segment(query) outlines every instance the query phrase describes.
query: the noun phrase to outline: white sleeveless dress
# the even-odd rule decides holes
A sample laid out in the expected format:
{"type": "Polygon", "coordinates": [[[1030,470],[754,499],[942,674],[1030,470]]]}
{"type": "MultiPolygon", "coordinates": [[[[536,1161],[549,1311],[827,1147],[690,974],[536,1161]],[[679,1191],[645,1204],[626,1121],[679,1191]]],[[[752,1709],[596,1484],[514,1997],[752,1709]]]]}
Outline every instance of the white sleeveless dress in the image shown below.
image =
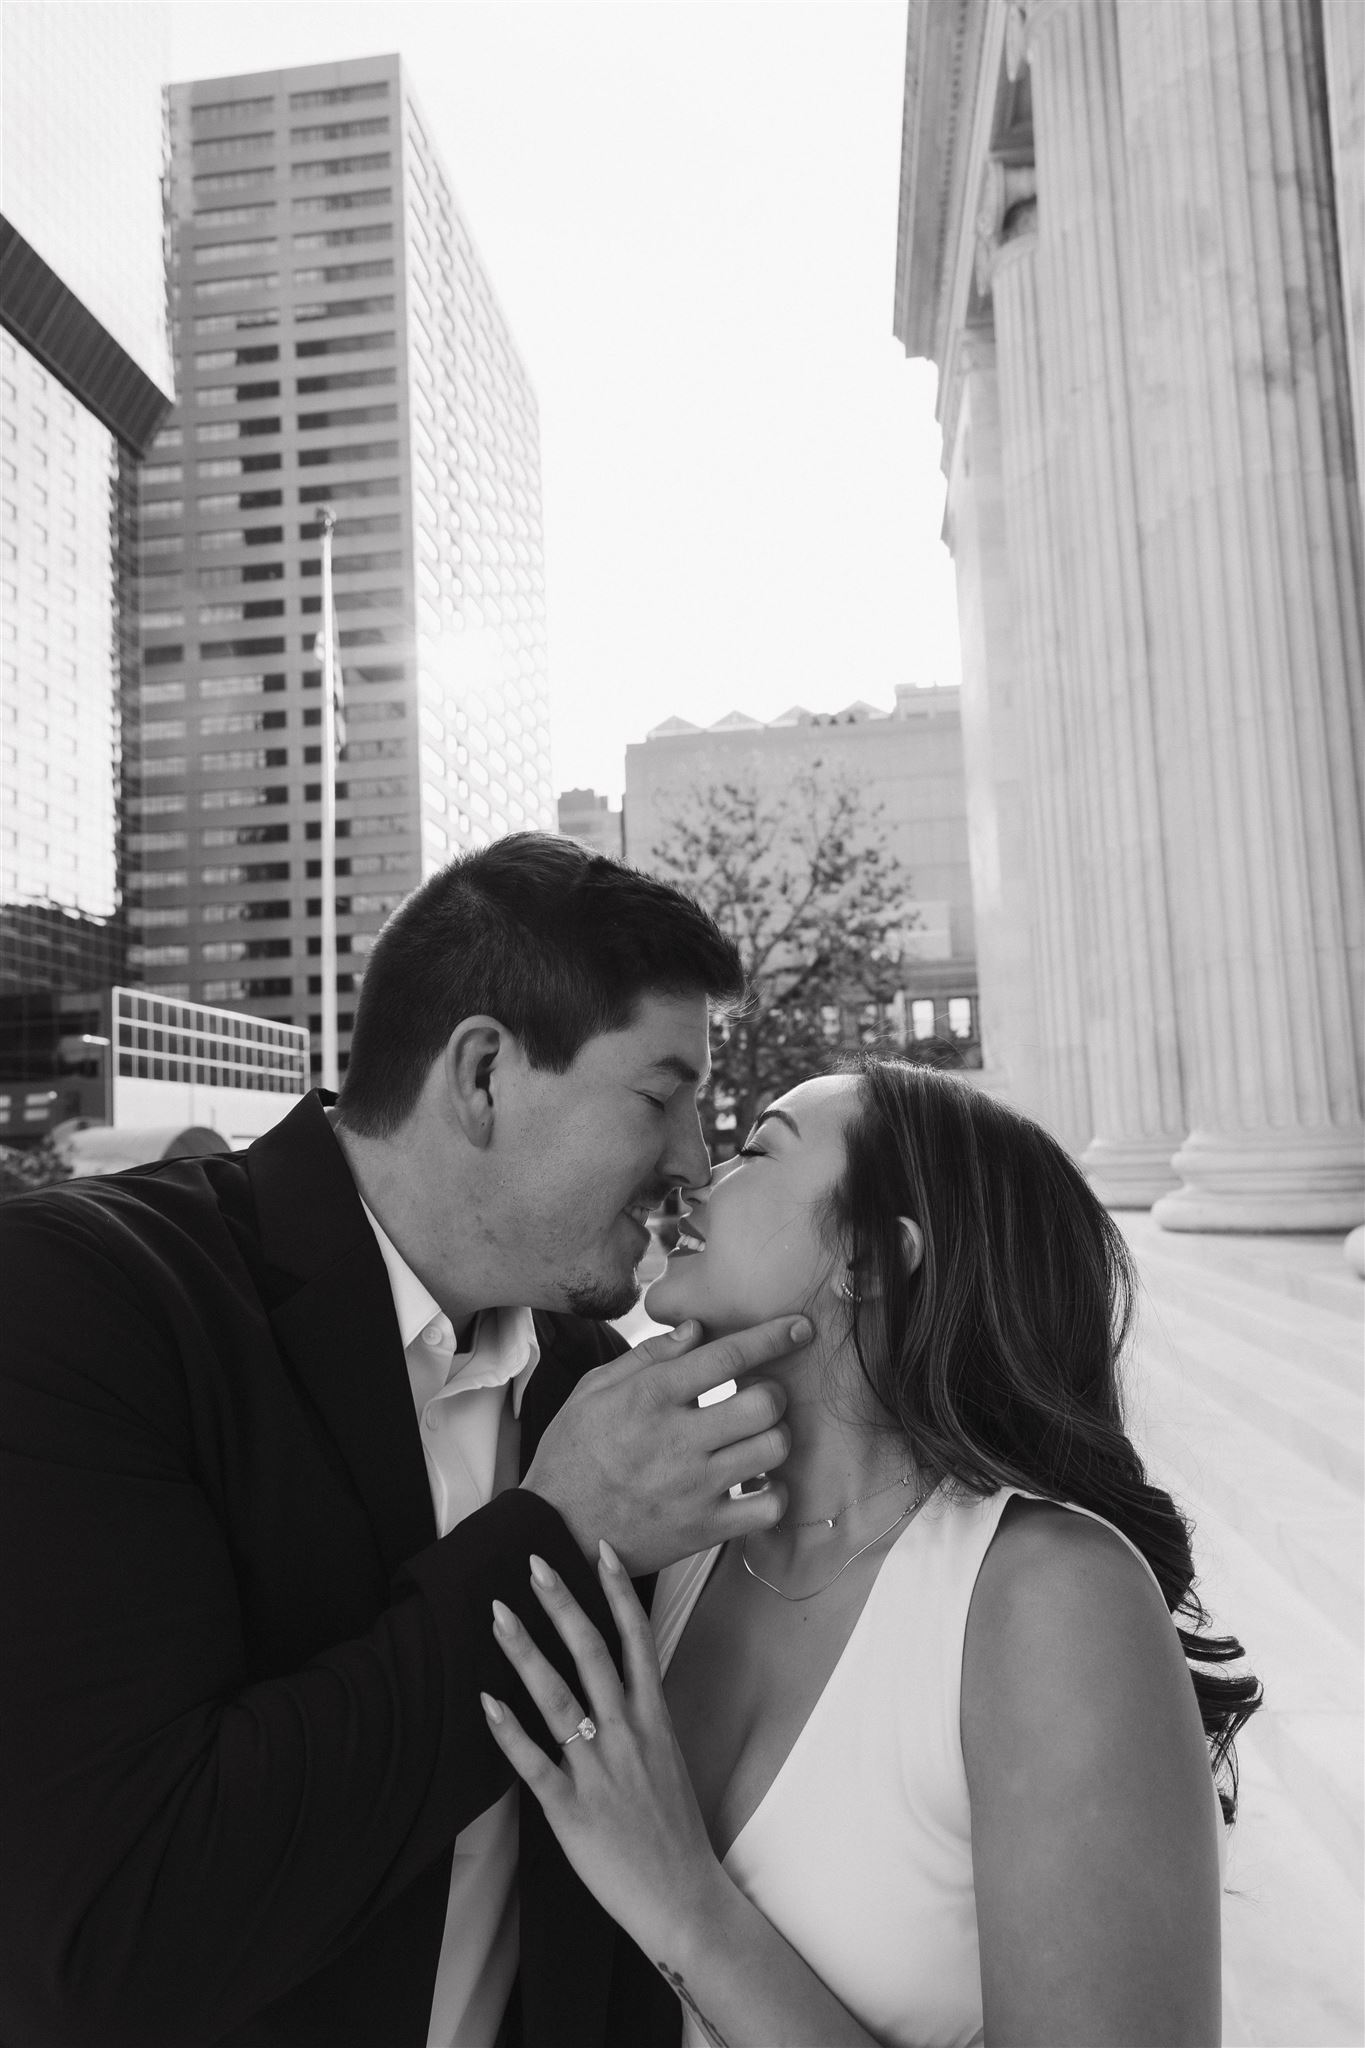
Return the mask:
{"type": "MultiPolygon", "coordinates": [[[[779,1773],[723,1860],[727,1872],[862,2025],[886,2048],[969,2048],[983,2039],[982,2000],[973,1878],[970,1809],[960,1733],[961,1666],[968,1609],[980,1567],[1014,1488],[980,1500],[935,1493],[888,1552],[848,1642],[779,1773]]],[[[712,1549],[660,1573],[651,1618],[665,1671],[720,1549],[712,1549]]],[[[705,2048],[689,2017],[683,2048],[705,2048]]]]}

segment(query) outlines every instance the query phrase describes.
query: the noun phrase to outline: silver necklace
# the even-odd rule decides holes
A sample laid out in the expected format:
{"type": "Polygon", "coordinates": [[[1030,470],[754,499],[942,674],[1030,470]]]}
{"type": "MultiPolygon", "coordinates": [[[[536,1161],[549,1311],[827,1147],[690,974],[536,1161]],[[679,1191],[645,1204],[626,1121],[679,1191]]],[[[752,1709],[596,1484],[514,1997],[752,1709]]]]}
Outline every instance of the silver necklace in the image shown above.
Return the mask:
{"type": "Polygon", "coordinates": [[[924,1503],[928,1493],[920,1492],[913,1501],[900,1512],[886,1528],[853,1553],[830,1579],[806,1593],[794,1595],[787,1592],[754,1570],[747,1557],[747,1536],[741,1543],[741,1562],[747,1575],[790,1604],[798,1604],[815,1597],[832,1586],[855,1561],[887,1536],[901,1523],[913,1516],[924,1503]]]}
{"type": "Polygon", "coordinates": [[[831,1516],[822,1516],[808,1520],[788,1522],[784,1519],[773,1525],[775,1531],[781,1531],[825,1526],[832,1530],[852,1508],[895,1490],[896,1486],[908,1487],[912,1483],[913,1473],[907,1470],[895,1482],[848,1502],[831,1516]]]}

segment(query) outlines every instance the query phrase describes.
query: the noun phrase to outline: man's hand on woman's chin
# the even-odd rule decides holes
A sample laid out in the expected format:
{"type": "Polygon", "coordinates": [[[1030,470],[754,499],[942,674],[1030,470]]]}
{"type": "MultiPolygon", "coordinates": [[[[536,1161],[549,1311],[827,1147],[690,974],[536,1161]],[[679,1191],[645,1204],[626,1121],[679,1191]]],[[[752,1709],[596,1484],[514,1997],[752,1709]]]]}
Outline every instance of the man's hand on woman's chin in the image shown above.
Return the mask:
{"type": "Polygon", "coordinates": [[[639,1576],[714,1545],[772,1525],[783,1513],[786,1495],[780,1481],[735,1499],[731,1488],[780,1466],[789,1450],[789,1432],[780,1420],[787,1401],[780,1383],[750,1376],[809,1342],[812,1332],[805,1318],[786,1317],[702,1345],[698,1324],[689,1321],[586,1375],[546,1430],[522,1485],[555,1506],[588,1557],[605,1537],[631,1574],[639,1576]],[[698,1396],[729,1380],[747,1381],[732,1398],[698,1408],[698,1396]]]}

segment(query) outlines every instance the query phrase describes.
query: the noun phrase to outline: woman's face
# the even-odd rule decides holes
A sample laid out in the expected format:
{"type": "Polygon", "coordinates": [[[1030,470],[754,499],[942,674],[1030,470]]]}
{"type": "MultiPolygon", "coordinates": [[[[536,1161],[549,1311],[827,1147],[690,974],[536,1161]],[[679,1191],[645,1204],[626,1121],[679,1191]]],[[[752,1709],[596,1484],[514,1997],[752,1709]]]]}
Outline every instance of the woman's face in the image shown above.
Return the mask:
{"type": "Polygon", "coordinates": [[[690,1316],[699,1320],[710,1338],[786,1314],[810,1311],[814,1291],[836,1263],[818,1228],[822,1202],[843,1172],[846,1128],[857,1107],[858,1081],[854,1075],[831,1075],[804,1082],[784,1095],[759,1117],[740,1154],[717,1171],[708,1189],[686,1195],[690,1210],[664,1274],[645,1292],[644,1305],[654,1320],[673,1325],[690,1316]]]}

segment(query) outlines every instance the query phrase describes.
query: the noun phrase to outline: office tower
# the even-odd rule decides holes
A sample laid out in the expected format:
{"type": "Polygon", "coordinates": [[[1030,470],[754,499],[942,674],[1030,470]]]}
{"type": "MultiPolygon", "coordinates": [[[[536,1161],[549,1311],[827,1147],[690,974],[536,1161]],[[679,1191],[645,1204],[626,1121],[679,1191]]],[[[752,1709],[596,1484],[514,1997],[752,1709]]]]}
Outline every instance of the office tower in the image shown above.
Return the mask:
{"type": "Polygon", "coordinates": [[[334,507],[336,607],[348,740],[338,782],[340,1060],[345,1064],[354,988],[379,924],[408,890],[454,854],[510,830],[551,825],[536,402],[398,57],[388,56],[171,87],[170,274],[180,402],[142,474],[143,683],[137,748],[140,965],[149,985],[319,1029],[321,727],[319,507],[334,507]]]}
{"type": "Polygon", "coordinates": [[[119,915],[119,694],[133,681],[137,642],[132,589],[136,462],[168,408],[172,389],[162,250],[163,124],[159,41],[144,9],[7,7],[3,75],[3,218],[0,222],[0,660],[0,990],[68,989],[122,978],[124,933],[119,915]]]}

